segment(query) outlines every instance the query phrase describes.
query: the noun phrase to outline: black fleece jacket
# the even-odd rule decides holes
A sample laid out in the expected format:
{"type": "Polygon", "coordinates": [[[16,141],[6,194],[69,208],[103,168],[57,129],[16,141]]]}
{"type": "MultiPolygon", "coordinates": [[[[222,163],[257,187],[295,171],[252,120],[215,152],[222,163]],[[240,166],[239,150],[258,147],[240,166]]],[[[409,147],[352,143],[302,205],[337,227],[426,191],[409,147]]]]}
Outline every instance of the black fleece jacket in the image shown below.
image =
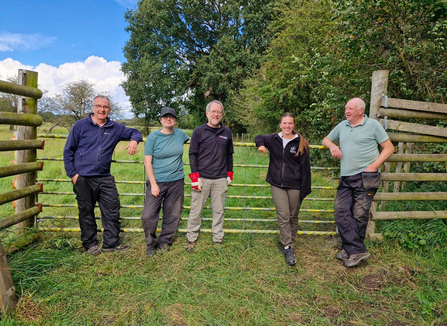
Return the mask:
{"type": "Polygon", "coordinates": [[[255,137],[255,142],[257,147],[264,146],[269,150],[270,159],[266,181],[272,185],[282,188],[300,189],[300,197],[304,198],[311,193],[311,174],[309,153],[306,151],[296,157],[296,155],[300,142],[300,138],[298,137],[291,140],[284,149],[282,140],[276,132],[275,134],[265,135],[259,135],[255,137]]]}

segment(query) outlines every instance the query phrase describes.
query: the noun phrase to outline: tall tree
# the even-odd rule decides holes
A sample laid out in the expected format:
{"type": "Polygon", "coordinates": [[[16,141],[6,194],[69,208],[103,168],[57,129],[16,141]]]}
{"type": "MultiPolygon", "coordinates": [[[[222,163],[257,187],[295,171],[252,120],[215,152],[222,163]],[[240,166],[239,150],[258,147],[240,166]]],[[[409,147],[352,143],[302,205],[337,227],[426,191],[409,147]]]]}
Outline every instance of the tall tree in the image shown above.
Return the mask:
{"type": "MultiPolygon", "coordinates": [[[[61,94],[57,94],[51,99],[47,99],[46,103],[46,107],[53,106],[55,112],[66,117],[65,118],[63,124],[64,126],[69,127],[76,121],[87,117],[90,112],[92,112],[92,107],[93,99],[96,95],[100,95],[95,89],[93,84],[85,80],[80,80],[65,84],[65,85],[61,94]]],[[[109,116],[113,119],[114,118],[120,117],[120,108],[107,93],[100,94],[109,97],[111,101],[111,111],[109,116]]]]}
{"type": "Polygon", "coordinates": [[[447,99],[447,60],[445,45],[447,37],[447,4],[445,0],[380,0],[337,0],[333,1],[319,0],[284,0],[278,19],[268,27],[276,36],[267,51],[259,75],[245,82],[246,87],[235,100],[239,111],[247,107],[263,129],[275,128],[279,114],[285,110],[295,112],[298,116],[299,127],[305,135],[318,142],[333,126],[343,118],[343,108],[348,99],[355,96],[363,97],[368,104],[371,85],[371,75],[374,70],[385,69],[390,71],[389,94],[394,97],[415,100],[422,100],[445,103],[447,99]]]}
{"type": "Polygon", "coordinates": [[[337,16],[335,17],[338,49],[334,49],[333,54],[342,60],[342,64],[334,71],[334,75],[341,73],[350,78],[344,82],[343,89],[350,90],[346,86],[354,87],[358,89],[359,94],[367,94],[369,90],[369,78],[373,70],[386,69],[390,71],[389,92],[396,97],[418,100],[428,100],[438,102],[447,102],[447,68],[446,51],[447,27],[447,2],[443,0],[396,0],[357,0],[355,1],[336,1],[336,10],[337,16]]]}
{"type": "Polygon", "coordinates": [[[317,112],[311,107],[315,100],[313,91],[319,82],[320,58],[328,53],[330,49],[330,33],[332,25],[332,3],[327,0],[316,1],[312,0],[285,0],[278,4],[276,8],[278,18],[270,24],[268,30],[274,37],[262,60],[262,66],[258,73],[244,83],[244,89],[233,97],[234,105],[239,116],[246,119],[240,122],[253,132],[277,130],[279,118],[284,112],[289,111],[296,115],[297,128],[306,130],[307,137],[311,134],[316,137],[323,121],[318,121],[317,116],[325,115],[321,112],[317,112]],[[256,123],[252,123],[254,118],[256,123]]]}
{"type": "MultiPolygon", "coordinates": [[[[167,105],[176,107],[202,118],[204,104],[212,99],[217,99],[225,102],[231,90],[236,91],[241,87],[243,79],[259,66],[260,57],[267,45],[268,39],[264,31],[272,17],[271,0],[214,0],[210,1],[200,0],[147,0],[140,1],[136,10],[127,12],[125,17],[129,24],[126,30],[130,33],[130,38],[123,50],[127,61],[122,68],[128,78],[123,86],[130,98],[135,115],[145,116],[147,120],[154,119],[162,107],[167,105]]],[[[226,113],[230,112],[232,108],[226,107],[226,113]]]]}

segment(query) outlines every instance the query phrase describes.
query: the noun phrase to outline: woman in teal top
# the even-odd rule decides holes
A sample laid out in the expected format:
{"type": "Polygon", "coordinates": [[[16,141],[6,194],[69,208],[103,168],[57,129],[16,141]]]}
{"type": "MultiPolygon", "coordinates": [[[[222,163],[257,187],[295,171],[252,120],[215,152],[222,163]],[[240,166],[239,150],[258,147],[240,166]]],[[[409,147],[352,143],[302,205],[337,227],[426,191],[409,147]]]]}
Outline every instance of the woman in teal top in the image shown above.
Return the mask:
{"type": "Polygon", "coordinates": [[[161,110],[160,120],[162,128],[150,134],[146,140],[144,153],[145,155],[144,162],[148,178],[146,196],[142,216],[142,222],[145,234],[147,247],[146,252],[150,258],[156,253],[156,249],[165,250],[169,250],[175,236],[180,219],[184,196],[184,174],[182,157],[184,143],[188,141],[189,137],[181,130],[173,127],[177,124],[177,116],[175,110],[171,108],[166,107],[161,110]],[[156,232],[159,219],[159,214],[163,204],[163,215],[161,232],[157,238],[156,232]]]}

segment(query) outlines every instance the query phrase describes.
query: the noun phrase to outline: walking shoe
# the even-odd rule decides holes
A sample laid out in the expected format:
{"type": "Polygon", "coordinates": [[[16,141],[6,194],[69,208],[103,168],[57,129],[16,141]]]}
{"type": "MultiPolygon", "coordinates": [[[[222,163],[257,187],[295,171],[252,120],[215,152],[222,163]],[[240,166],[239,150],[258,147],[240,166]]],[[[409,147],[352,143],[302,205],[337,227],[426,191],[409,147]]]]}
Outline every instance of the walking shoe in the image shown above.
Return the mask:
{"type": "Polygon", "coordinates": [[[190,251],[194,250],[196,243],[196,241],[192,242],[188,241],[186,247],[185,245],[185,250],[189,252],[190,251]]]}
{"type": "Polygon", "coordinates": [[[294,251],[292,247],[288,246],[281,250],[284,254],[286,259],[286,263],[290,266],[294,266],[296,263],[296,261],[294,251]]]}
{"type": "Polygon", "coordinates": [[[366,260],[371,257],[371,254],[369,252],[365,252],[363,253],[353,254],[349,256],[349,258],[342,264],[346,267],[354,267],[359,265],[362,261],[366,260]]]}
{"type": "Polygon", "coordinates": [[[153,257],[156,253],[156,250],[154,249],[147,249],[146,251],[146,255],[149,257],[153,257]]]}
{"type": "Polygon", "coordinates": [[[100,248],[96,245],[95,245],[91,247],[87,250],[88,255],[89,254],[95,256],[97,256],[101,254],[101,252],[100,248]]]}
{"type": "Polygon", "coordinates": [[[223,243],[221,242],[216,241],[215,243],[213,240],[213,246],[216,248],[221,248],[221,247],[223,243]]]}
{"type": "Polygon", "coordinates": [[[341,249],[343,250],[340,250],[336,256],[337,259],[343,261],[345,261],[349,259],[349,254],[345,251],[347,250],[341,249]]]}
{"type": "Polygon", "coordinates": [[[112,248],[102,248],[102,251],[105,252],[122,252],[127,250],[131,247],[129,245],[125,245],[121,244],[116,247],[112,248]]]}

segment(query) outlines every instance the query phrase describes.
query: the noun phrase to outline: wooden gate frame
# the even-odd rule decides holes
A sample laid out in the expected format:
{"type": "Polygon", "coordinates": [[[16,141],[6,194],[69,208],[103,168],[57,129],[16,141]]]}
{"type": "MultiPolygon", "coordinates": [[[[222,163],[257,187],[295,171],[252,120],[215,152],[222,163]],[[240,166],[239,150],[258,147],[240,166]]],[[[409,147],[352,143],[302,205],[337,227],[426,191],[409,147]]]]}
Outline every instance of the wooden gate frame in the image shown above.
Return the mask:
{"type": "Polygon", "coordinates": [[[370,110],[369,117],[378,120],[386,130],[393,130],[398,132],[387,132],[391,141],[398,142],[397,153],[391,155],[385,164],[384,171],[381,175],[382,185],[382,191],[376,194],[370,212],[370,219],[367,230],[367,235],[374,240],[383,238],[380,234],[375,233],[376,221],[381,220],[410,219],[422,219],[447,218],[447,211],[412,211],[390,212],[384,211],[386,205],[382,202],[392,201],[447,200],[447,192],[413,192],[409,193],[399,192],[401,182],[410,181],[447,181],[447,173],[409,173],[411,162],[447,162],[447,154],[411,154],[412,143],[447,143],[447,129],[419,124],[399,121],[394,119],[402,118],[433,119],[447,119],[447,104],[415,101],[387,98],[388,76],[388,70],[373,71],[372,80],[370,110]],[[388,191],[390,180],[395,182],[393,192],[388,191]],[[391,164],[396,164],[396,173],[390,173],[391,164]],[[377,211],[377,201],[382,201],[381,211],[377,211]]]}
{"type": "MultiPolygon", "coordinates": [[[[42,211],[42,206],[35,202],[36,194],[42,191],[42,185],[36,184],[36,171],[42,170],[44,164],[36,161],[36,149],[44,149],[44,141],[37,140],[37,127],[43,123],[42,118],[37,115],[37,100],[42,97],[42,93],[37,87],[38,76],[36,72],[19,69],[19,85],[0,80],[0,92],[8,93],[21,96],[18,102],[18,113],[0,112],[0,124],[18,125],[17,140],[0,140],[0,151],[17,151],[17,159],[14,166],[0,167],[0,177],[16,175],[17,179],[13,187],[17,189],[0,195],[0,205],[13,201],[16,203],[16,214],[0,220],[0,230],[17,224],[16,232],[24,233],[27,227],[35,227],[36,216],[42,211]]],[[[3,314],[9,313],[15,306],[17,302],[16,292],[3,245],[0,240],[0,309],[3,314]]]]}

